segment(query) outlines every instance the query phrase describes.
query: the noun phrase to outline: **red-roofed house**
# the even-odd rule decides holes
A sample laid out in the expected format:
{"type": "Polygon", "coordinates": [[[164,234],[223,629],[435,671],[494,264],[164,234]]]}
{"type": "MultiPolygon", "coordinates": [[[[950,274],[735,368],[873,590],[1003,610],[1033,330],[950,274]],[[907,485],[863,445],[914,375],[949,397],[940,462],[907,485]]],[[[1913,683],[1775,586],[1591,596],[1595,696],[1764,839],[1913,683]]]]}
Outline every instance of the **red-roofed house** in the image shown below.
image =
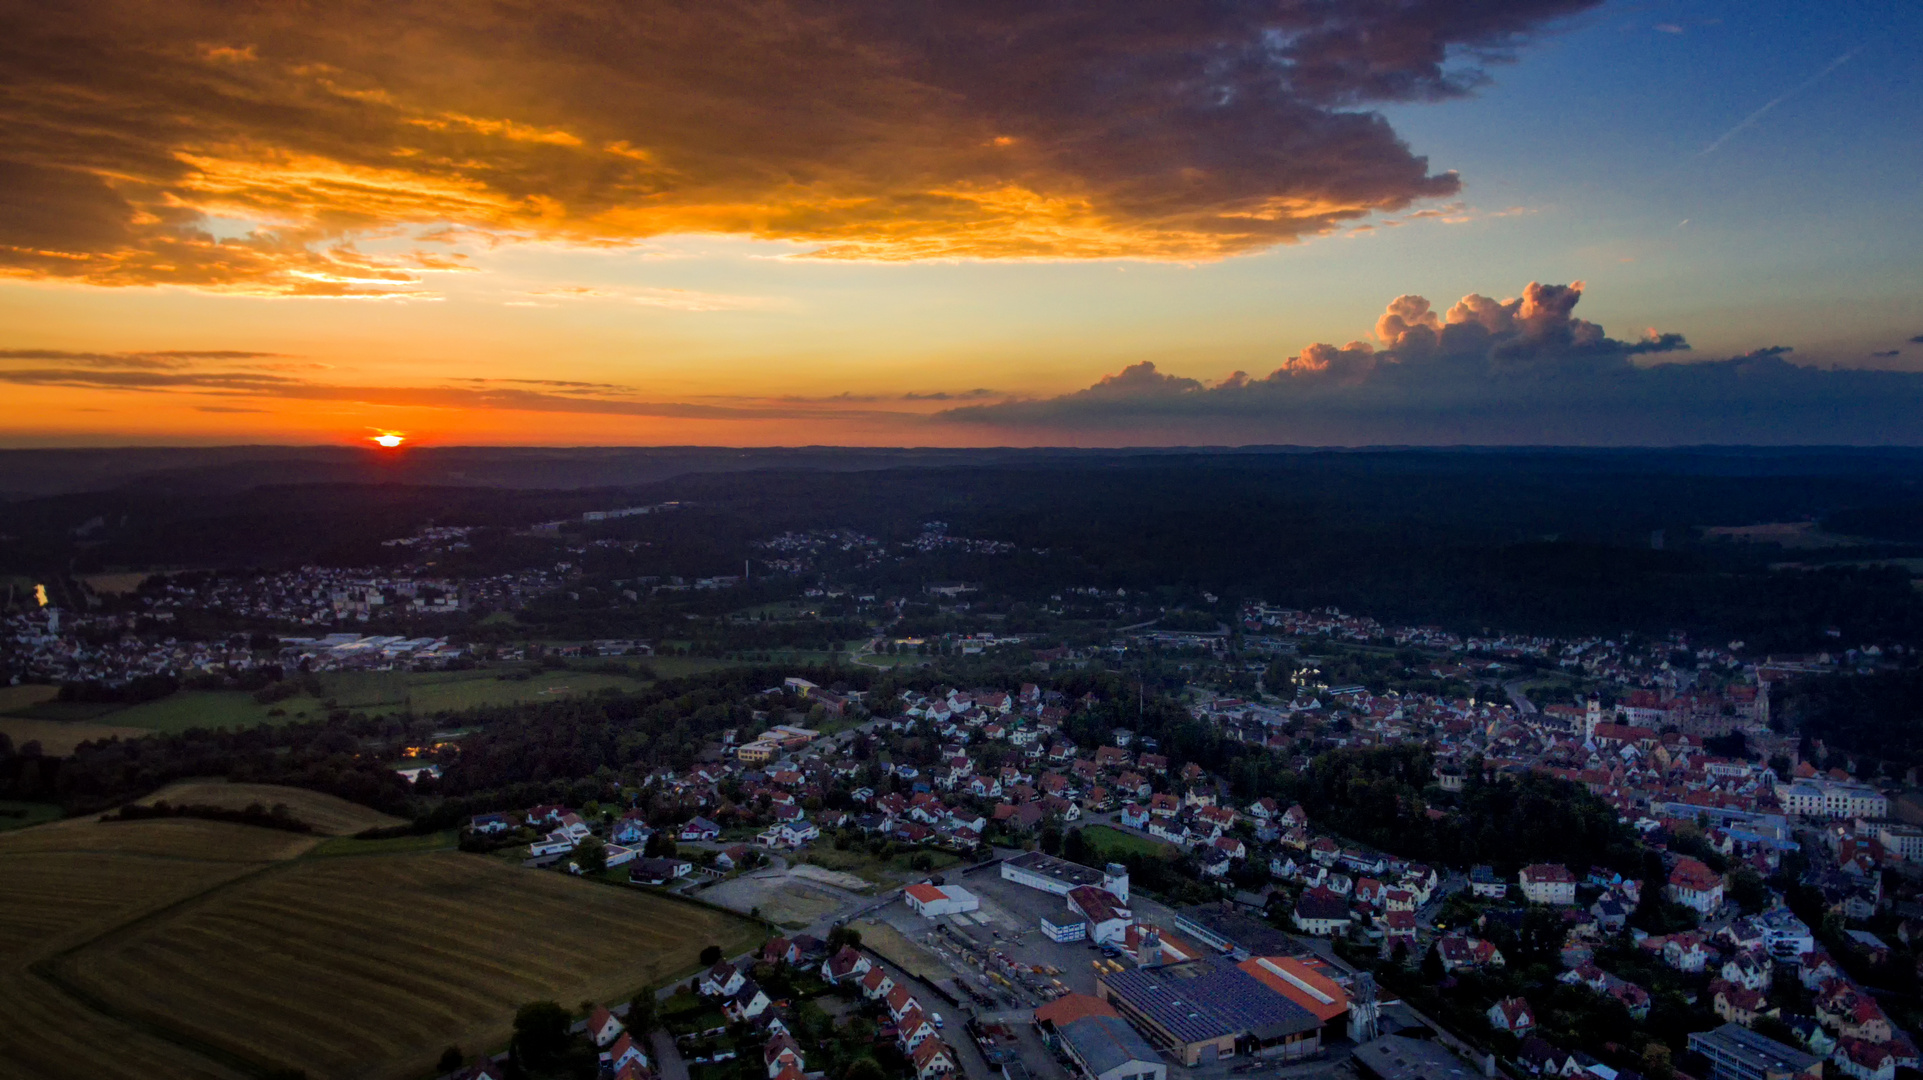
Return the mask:
{"type": "Polygon", "coordinates": [[[1490,1024],[1497,1029],[1520,1035],[1532,1030],[1536,1025],[1532,1010],[1526,1000],[1519,997],[1502,999],[1488,1009],[1487,1016],[1490,1024]]]}
{"type": "Polygon", "coordinates": [[[1688,907],[1706,916],[1721,907],[1723,900],[1723,878],[1700,860],[1683,856],[1671,870],[1665,890],[1671,900],[1688,907]]]}
{"type": "Polygon", "coordinates": [[[1566,867],[1558,864],[1534,864],[1523,868],[1519,875],[1520,889],[1527,900],[1532,903],[1559,905],[1570,905],[1575,903],[1576,878],[1566,867]]]}

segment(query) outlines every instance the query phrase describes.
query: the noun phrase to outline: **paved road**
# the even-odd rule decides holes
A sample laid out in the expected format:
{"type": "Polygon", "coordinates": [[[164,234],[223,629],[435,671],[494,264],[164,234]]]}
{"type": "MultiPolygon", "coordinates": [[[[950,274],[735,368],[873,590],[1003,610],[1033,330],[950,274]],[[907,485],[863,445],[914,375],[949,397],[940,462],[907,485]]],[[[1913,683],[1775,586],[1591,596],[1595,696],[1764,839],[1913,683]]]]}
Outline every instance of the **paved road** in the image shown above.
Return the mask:
{"type": "Polygon", "coordinates": [[[651,1035],[654,1063],[654,1073],[662,1080],[689,1080],[689,1071],[672,1038],[664,1030],[657,1030],[651,1035]]]}
{"type": "Polygon", "coordinates": [[[1525,716],[1532,715],[1538,712],[1536,706],[1527,698],[1522,689],[1525,683],[1522,679],[1502,684],[1503,688],[1516,708],[1519,714],[1525,716]]]}

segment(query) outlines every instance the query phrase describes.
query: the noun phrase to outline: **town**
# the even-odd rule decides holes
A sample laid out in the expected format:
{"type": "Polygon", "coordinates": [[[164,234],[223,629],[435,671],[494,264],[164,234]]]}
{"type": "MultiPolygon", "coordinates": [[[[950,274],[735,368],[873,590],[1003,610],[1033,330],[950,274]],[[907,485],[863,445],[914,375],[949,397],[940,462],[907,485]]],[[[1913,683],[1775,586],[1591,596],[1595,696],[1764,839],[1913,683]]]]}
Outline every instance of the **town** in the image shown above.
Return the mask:
{"type": "MultiPolygon", "coordinates": [[[[702,765],[649,775],[622,810],[548,806],[476,815],[468,832],[494,846],[520,842],[530,865],[601,874],[790,920],[757,956],[719,959],[696,983],[663,997],[659,1050],[703,1063],[761,1054],[771,1080],[847,1056],[849,1031],[892,1045],[905,1074],[1065,1078],[1194,1077],[1277,1069],[1285,1076],[1366,1075],[1391,1080],[1501,1071],[1511,1076],[1731,1080],[1835,1074],[1878,1080],[1919,1064],[1908,1015],[1894,1022],[1878,998],[1917,977],[1923,915],[1923,803],[1855,776],[1846,761],[1818,770],[1767,724],[1754,665],[1746,682],[1719,696],[1671,685],[1547,707],[1317,687],[1280,706],[1207,695],[1187,711],[1227,743],[1252,744],[1306,773],[1315,754],[1408,754],[1430,767],[1418,788],[1425,820],[1463,815],[1474,799],[1530,778],[1582,788],[1630,839],[1629,862],[1528,861],[1522,847],[1471,865],[1421,860],[1345,836],[1312,805],[1238,796],[1249,785],[1175,756],[1148,732],[1113,726],[1077,742],[1107,702],[1041,687],[905,690],[889,701],[792,677],[766,693],[764,715],[828,717],[834,733],[780,723],[748,736],[726,731],[702,765]],[[946,868],[890,887],[825,870],[813,853],[918,853],[909,867],[946,868]],[[824,901],[773,903],[784,892],[824,901]]],[[[611,1064],[641,1076],[664,1063],[617,1048],[611,1064]]]]}

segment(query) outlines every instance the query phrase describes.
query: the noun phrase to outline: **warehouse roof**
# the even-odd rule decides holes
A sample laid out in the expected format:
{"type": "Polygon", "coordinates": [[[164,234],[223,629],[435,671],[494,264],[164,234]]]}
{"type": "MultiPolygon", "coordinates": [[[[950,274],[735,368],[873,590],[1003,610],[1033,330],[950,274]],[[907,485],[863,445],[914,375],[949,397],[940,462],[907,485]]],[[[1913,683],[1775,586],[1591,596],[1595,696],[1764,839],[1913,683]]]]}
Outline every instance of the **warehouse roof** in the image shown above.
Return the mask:
{"type": "Polygon", "coordinates": [[[1356,1048],[1353,1055],[1356,1062],[1381,1080],[1480,1080],[1481,1074],[1445,1048],[1433,1042],[1394,1035],[1386,1035],[1356,1048]]]}
{"type": "Polygon", "coordinates": [[[1112,995],[1186,1044],[1245,1032],[1263,1043],[1318,1029],[1322,1024],[1314,1015],[1227,961],[1213,958],[1117,973],[1102,980],[1112,995]]]}
{"type": "Polygon", "coordinates": [[[1290,957],[1255,957],[1239,965],[1240,969],[1307,1010],[1325,1023],[1348,1012],[1349,993],[1333,980],[1302,962],[1290,957]]]}
{"type": "Polygon", "coordinates": [[[1159,1063],[1160,1059],[1155,1050],[1125,1022],[1114,1016],[1091,1015],[1074,1021],[1059,1029],[1063,1039],[1093,1075],[1098,1076],[1134,1062],[1159,1063]]]}
{"type": "Polygon", "coordinates": [[[1093,996],[1071,992],[1036,1008],[1033,1015],[1036,1022],[1052,1024],[1059,1029],[1075,1021],[1092,1016],[1117,1017],[1117,1013],[1109,1004],[1093,996]]]}
{"type": "Polygon", "coordinates": [[[1006,860],[1006,865],[1026,872],[1059,880],[1071,885],[1088,885],[1101,886],[1106,879],[1102,871],[1050,856],[1040,851],[1028,851],[1006,860]]]}

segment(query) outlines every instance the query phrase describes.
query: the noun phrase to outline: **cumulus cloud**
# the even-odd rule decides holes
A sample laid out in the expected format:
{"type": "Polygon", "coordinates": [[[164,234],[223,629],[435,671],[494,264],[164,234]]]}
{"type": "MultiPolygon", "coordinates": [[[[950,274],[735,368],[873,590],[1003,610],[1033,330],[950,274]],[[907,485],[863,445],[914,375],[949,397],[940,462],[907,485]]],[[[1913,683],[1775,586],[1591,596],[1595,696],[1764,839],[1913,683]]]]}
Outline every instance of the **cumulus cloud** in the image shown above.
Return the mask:
{"type": "Polygon", "coordinates": [[[1611,338],[1602,327],[1574,315],[1584,285],[1567,285],[1530,284],[1519,297],[1502,300],[1470,294],[1440,313],[1426,298],[1406,294],[1391,301],[1375,324],[1374,341],[1310,345],[1261,378],[1240,371],[1213,385],[1138,363],[1081,391],[1050,398],[964,405],[938,413],[940,420],[1005,428],[1054,429],[1092,440],[1123,432],[1138,442],[1366,444],[1615,444],[1721,442],[1914,442],[1923,405],[1923,373],[1823,370],[1792,363],[1781,345],[1722,360],[1681,363],[1673,354],[1690,349],[1681,334],[1650,331],[1633,340],[1611,338]]]}
{"type": "Polygon", "coordinates": [[[296,5],[81,0],[69,5],[11,5],[0,27],[0,273],[110,285],[168,284],[274,296],[405,297],[424,293],[423,274],[463,268],[458,260],[361,244],[373,237],[530,236],[601,245],[689,231],[804,241],[822,258],[1215,258],[1264,248],[1458,191],[1458,180],[1411,151],[1373,106],[1462,96],[1547,25],[1598,0],[1493,0],[1468,7],[1439,0],[1239,0],[1203,5],[1138,0],[1040,5],[969,0],[666,0],[639,6],[580,0],[455,5],[415,0],[348,0],[321,16],[296,5]],[[254,224],[243,236],[209,227],[214,218],[254,224]]]}

